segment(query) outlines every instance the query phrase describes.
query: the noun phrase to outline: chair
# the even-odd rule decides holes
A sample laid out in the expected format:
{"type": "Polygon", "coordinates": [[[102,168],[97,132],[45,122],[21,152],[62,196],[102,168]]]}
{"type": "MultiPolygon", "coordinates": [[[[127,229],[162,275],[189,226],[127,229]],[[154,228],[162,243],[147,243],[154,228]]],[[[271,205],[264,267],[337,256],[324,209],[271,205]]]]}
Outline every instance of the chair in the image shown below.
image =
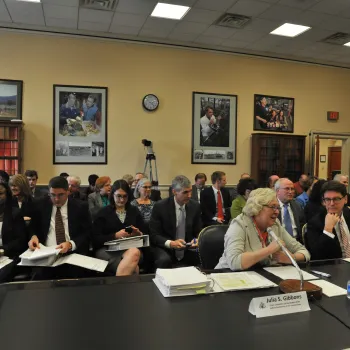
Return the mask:
{"type": "Polygon", "coordinates": [[[305,241],[305,236],[307,232],[307,224],[304,224],[302,228],[302,244],[306,245],[304,244],[306,244],[305,241]]]}
{"type": "Polygon", "coordinates": [[[200,233],[198,239],[198,251],[202,269],[214,269],[223,253],[224,249],[224,237],[229,226],[230,225],[214,225],[204,228],[200,233]]]}

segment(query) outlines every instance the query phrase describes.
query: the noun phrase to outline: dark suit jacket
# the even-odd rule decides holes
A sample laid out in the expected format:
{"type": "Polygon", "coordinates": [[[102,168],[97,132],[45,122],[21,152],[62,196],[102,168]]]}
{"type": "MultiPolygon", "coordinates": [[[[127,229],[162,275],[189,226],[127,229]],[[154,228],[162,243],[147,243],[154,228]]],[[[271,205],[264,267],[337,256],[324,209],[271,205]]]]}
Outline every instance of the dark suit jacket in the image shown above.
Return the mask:
{"type": "Polygon", "coordinates": [[[115,240],[115,234],[126,227],[132,225],[139,229],[141,232],[145,232],[146,227],[140,212],[135,206],[129,205],[126,211],[126,217],[124,223],[121,222],[115,212],[115,210],[112,206],[108,205],[100,210],[97,215],[93,223],[93,243],[94,249],[98,249],[103,247],[104,243],[108,241],[115,240]]]}
{"type": "Polygon", "coordinates": [[[73,193],[69,195],[70,198],[78,200],[86,201],[87,199],[86,194],[79,191],[74,193],[73,193]]]}
{"type": "MultiPolygon", "coordinates": [[[[68,199],[68,223],[70,239],[74,241],[76,245],[76,249],[74,252],[81,254],[87,254],[89,249],[89,243],[92,231],[92,226],[90,214],[87,205],[83,202],[69,198],[68,199]]],[[[37,202],[35,207],[36,211],[32,218],[30,225],[31,231],[35,233],[38,238],[40,243],[45,244],[49,232],[51,217],[53,206],[51,199],[46,197],[41,199],[37,202]]]]}
{"type": "MultiPolygon", "coordinates": [[[[216,203],[214,191],[211,186],[204,189],[201,194],[201,202],[202,218],[204,226],[211,225],[215,223],[212,219],[216,214],[216,203]]],[[[223,201],[223,206],[225,214],[225,222],[228,222],[230,219],[230,208],[232,203],[229,191],[223,187],[221,190],[223,201]]]]}
{"type": "MultiPolygon", "coordinates": [[[[198,197],[198,193],[196,185],[192,185],[192,199],[198,202],[199,202],[198,197]]],[[[201,190],[201,196],[202,194],[202,193],[205,188],[204,186],[201,190]]]]}
{"type": "MultiPolygon", "coordinates": [[[[158,201],[160,201],[162,199],[161,196],[161,192],[158,190],[156,190],[152,189],[151,192],[150,199],[155,202],[158,201]]],[[[135,199],[134,194],[134,189],[131,189],[130,192],[128,202],[130,202],[135,199]]]]}
{"type": "MultiPolygon", "coordinates": [[[[306,222],[305,221],[304,211],[303,210],[300,204],[294,199],[290,202],[290,204],[294,219],[297,230],[297,237],[294,237],[300,242],[302,242],[302,228],[306,222]]],[[[283,212],[281,209],[278,215],[278,218],[282,224],[281,216],[283,212]]]]}
{"type": "Polygon", "coordinates": [[[325,216],[327,212],[327,211],[325,207],[320,203],[312,202],[314,201],[309,201],[306,205],[304,209],[305,219],[307,224],[315,215],[316,215],[320,213],[324,213],[325,216]]]}
{"type": "MultiPolygon", "coordinates": [[[[323,233],[325,222],[325,217],[327,213],[323,212],[316,215],[308,222],[307,227],[307,232],[305,236],[306,246],[309,251],[311,255],[311,259],[314,260],[331,259],[342,258],[342,252],[340,244],[335,229],[333,229],[334,238],[332,238],[323,233]]],[[[345,206],[343,210],[343,215],[349,229],[350,229],[350,210],[345,206]]]]}
{"type": "MultiPolygon", "coordinates": [[[[149,226],[150,234],[150,239],[152,244],[164,248],[165,242],[168,240],[176,240],[176,217],[174,197],[170,197],[155,203],[153,208],[149,226]]],[[[192,239],[197,238],[199,233],[202,228],[201,216],[199,203],[198,203],[191,199],[186,205],[186,232],[185,241],[189,243],[192,239]]]]}
{"type": "Polygon", "coordinates": [[[34,192],[33,198],[37,199],[47,196],[49,191],[42,188],[35,187],[34,192]]]}
{"type": "Polygon", "coordinates": [[[33,199],[35,198],[29,197],[26,201],[25,199],[22,203],[22,205],[20,209],[19,206],[18,201],[16,197],[12,197],[12,205],[14,208],[18,208],[22,215],[22,217],[26,216],[28,217],[32,217],[34,214],[35,210],[35,206],[36,200],[33,199]]]}
{"type": "Polygon", "coordinates": [[[3,248],[7,257],[13,258],[21,254],[28,248],[27,243],[26,229],[22,214],[18,208],[12,208],[12,212],[5,212],[4,215],[2,230],[2,234],[3,248]]]}

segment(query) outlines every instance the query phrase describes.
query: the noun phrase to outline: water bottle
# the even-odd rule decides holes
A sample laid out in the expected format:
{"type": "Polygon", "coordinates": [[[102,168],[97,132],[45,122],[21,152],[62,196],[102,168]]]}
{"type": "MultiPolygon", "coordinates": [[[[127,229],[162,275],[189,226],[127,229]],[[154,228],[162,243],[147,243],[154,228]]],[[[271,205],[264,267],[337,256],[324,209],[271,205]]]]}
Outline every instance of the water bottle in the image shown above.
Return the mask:
{"type": "Polygon", "coordinates": [[[350,279],[347,283],[347,298],[350,299],[350,279]]]}

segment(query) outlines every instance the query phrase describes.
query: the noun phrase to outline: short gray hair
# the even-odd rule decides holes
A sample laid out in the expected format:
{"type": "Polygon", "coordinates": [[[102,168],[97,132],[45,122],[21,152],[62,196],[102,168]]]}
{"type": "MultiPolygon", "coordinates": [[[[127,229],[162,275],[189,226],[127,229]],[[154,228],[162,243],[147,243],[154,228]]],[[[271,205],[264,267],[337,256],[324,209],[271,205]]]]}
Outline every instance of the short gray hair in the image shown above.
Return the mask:
{"type": "Polygon", "coordinates": [[[288,178],[281,178],[277,180],[274,186],[275,191],[277,191],[280,187],[282,182],[287,180],[288,181],[292,181],[288,178]]]}
{"type": "Polygon", "coordinates": [[[178,175],[172,180],[172,184],[171,186],[174,191],[178,192],[182,190],[183,188],[187,188],[191,187],[191,182],[186,176],[182,175],[178,175]]]}
{"type": "Polygon", "coordinates": [[[264,208],[262,207],[269,204],[272,200],[276,200],[276,192],[269,188],[258,188],[258,189],[251,191],[247,201],[246,204],[243,209],[243,213],[247,215],[248,216],[255,216],[259,214],[259,212],[264,208]]]}
{"type": "Polygon", "coordinates": [[[140,197],[140,191],[139,191],[142,186],[146,183],[151,183],[151,185],[152,185],[151,181],[146,177],[144,177],[140,179],[136,186],[134,190],[134,197],[135,199],[140,197]]]}
{"type": "Polygon", "coordinates": [[[69,182],[71,180],[75,181],[76,183],[77,181],[77,184],[80,188],[81,182],[81,180],[79,176],[71,175],[67,177],[67,181],[69,182]]]}
{"type": "Polygon", "coordinates": [[[344,177],[349,178],[349,176],[344,174],[336,174],[333,179],[335,181],[341,182],[340,181],[341,177],[344,177]]]}

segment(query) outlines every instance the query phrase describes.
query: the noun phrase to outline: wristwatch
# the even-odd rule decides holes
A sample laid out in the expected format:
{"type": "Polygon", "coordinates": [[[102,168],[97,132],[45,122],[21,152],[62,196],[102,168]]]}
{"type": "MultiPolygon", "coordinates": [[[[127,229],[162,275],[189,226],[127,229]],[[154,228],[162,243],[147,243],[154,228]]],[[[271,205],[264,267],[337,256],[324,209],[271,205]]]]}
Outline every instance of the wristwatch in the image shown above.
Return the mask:
{"type": "Polygon", "coordinates": [[[0,257],[4,256],[5,254],[4,253],[4,249],[0,249],[0,257]]]}

